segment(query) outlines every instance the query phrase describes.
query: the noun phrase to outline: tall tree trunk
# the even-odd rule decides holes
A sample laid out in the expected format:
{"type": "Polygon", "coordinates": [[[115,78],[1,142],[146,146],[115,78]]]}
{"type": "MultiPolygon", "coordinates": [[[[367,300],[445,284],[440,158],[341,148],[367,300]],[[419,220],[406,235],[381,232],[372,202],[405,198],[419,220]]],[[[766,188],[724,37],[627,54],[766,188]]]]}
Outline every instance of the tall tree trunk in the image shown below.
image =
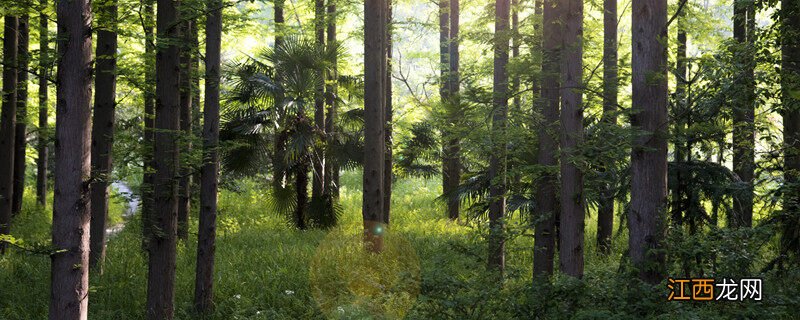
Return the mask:
{"type": "Polygon", "coordinates": [[[733,148],[733,171],[741,179],[744,190],[740,190],[734,198],[733,205],[733,218],[730,225],[734,227],[751,227],[753,214],[753,186],[755,162],[755,129],[754,125],[755,109],[755,81],[754,77],[755,63],[753,55],[753,45],[755,33],[755,4],[750,0],[735,0],[734,5],[734,37],[738,44],[737,50],[740,54],[744,68],[737,80],[740,90],[734,105],[733,148]]]}
{"type": "Polygon", "coordinates": [[[52,242],[58,253],[51,254],[51,288],[49,312],[49,319],[87,319],[89,284],[90,221],[91,217],[90,186],[91,166],[90,162],[92,73],[91,5],[89,0],[75,0],[57,2],[57,21],[59,32],[57,48],[59,55],[56,121],[54,206],[52,229],[52,242]]]}
{"type": "MultiPolygon", "coordinates": [[[[312,157],[312,171],[313,175],[312,184],[312,199],[320,198],[325,192],[325,171],[326,164],[325,151],[323,146],[326,139],[325,126],[325,96],[324,98],[326,73],[321,69],[316,71],[321,81],[317,84],[314,96],[314,118],[315,130],[323,142],[313,150],[312,157]]],[[[315,0],[315,17],[314,21],[315,37],[315,43],[319,51],[325,50],[325,0],[315,0]]]]}
{"type": "MultiPolygon", "coordinates": [[[[440,49],[439,53],[440,71],[440,99],[446,114],[447,120],[442,129],[442,187],[443,195],[450,197],[454,190],[451,176],[449,171],[453,156],[449,147],[449,143],[452,129],[452,125],[450,119],[450,115],[452,108],[452,102],[449,83],[449,79],[451,75],[450,64],[450,29],[451,25],[450,20],[451,5],[450,0],[440,0],[438,13],[439,17],[439,45],[440,49]]],[[[452,220],[456,219],[450,211],[450,205],[448,200],[448,215],[452,220]]]]}
{"type": "Polygon", "coordinates": [[[786,188],[784,195],[784,210],[787,214],[783,223],[781,250],[782,254],[793,254],[800,257],[800,236],[798,236],[798,225],[800,225],[800,190],[797,185],[800,181],[800,120],[800,100],[795,95],[800,89],[800,1],[792,0],[782,0],[781,16],[783,28],[782,33],[782,72],[781,77],[784,131],[784,172],[786,188]]]}
{"type": "Polygon", "coordinates": [[[180,162],[180,167],[178,209],[178,217],[177,234],[179,239],[184,240],[188,240],[188,217],[190,212],[191,198],[191,169],[190,160],[192,131],[192,115],[194,91],[193,88],[193,75],[197,71],[193,69],[194,64],[193,60],[195,50],[193,37],[196,19],[190,19],[182,22],[182,43],[180,57],[181,64],[180,83],[180,128],[182,132],[181,149],[182,156],[180,162]]]}
{"type": "MultiPolygon", "coordinates": [[[[12,212],[15,132],[17,108],[17,70],[16,66],[18,43],[17,31],[18,27],[18,18],[14,16],[4,16],[3,58],[3,79],[2,120],[0,120],[0,234],[9,234],[12,212]]],[[[0,253],[5,253],[6,242],[0,242],[0,253]]]]}
{"type": "Polygon", "coordinates": [[[50,68],[48,22],[49,18],[44,10],[48,5],[48,0],[40,0],[39,5],[42,10],[39,17],[39,49],[38,102],[38,127],[37,138],[38,142],[37,149],[37,180],[36,187],[37,201],[40,206],[45,206],[47,199],[47,180],[48,152],[48,143],[50,138],[48,124],[48,87],[47,78],[50,68]]]}
{"type": "Polygon", "coordinates": [[[689,208],[688,200],[690,196],[687,191],[688,175],[686,167],[690,162],[691,158],[691,144],[687,129],[691,126],[691,111],[688,105],[686,81],[688,67],[687,54],[687,34],[685,28],[685,12],[680,12],[677,18],[677,43],[676,66],[675,74],[676,78],[676,93],[675,91],[677,110],[677,115],[674,120],[675,133],[678,137],[675,143],[675,162],[679,163],[680,167],[676,171],[676,185],[672,193],[671,221],[674,229],[679,231],[683,223],[683,212],[689,208]]]}
{"type": "Polygon", "coordinates": [[[449,0],[449,19],[448,58],[449,66],[446,80],[447,101],[445,101],[447,110],[447,121],[443,139],[445,144],[443,148],[443,193],[448,197],[447,204],[448,217],[452,220],[457,220],[459,216],[459,198],[454,192],[460,183],[461,166],[460,157],[460,140],[454,132],[462,116],[460,111],[459,86],[460,82],[459,69],[460,62],[459,45],[459,33],[460,7],[459,0],[449,0]]]}
{"type": "MultiPolygon", "coordinates": [[[[333,61],[332,71],[328,78],[331,79],[326,86],[326,120],[325,129],[328,144],[335,144],[336,139],[335,124],[336,112],[337,84],[338,78],[337,61],[333,61]]],[[[334,197],[338,198],[339,171],[339,167],[331,152],[325,154],[326,159],[325,174],[324,178],[325,184],[325,191],[334,197]]],[[[336,10],[336,0],[328,0],[327,11],[327,46],[333,46],[337,45],[336,28],[337,11],[336,10]]]]}
{"type": "Polygon", "coordinates": [[[393,149],[392,132],[393,120],[392,67],[391,63],[392,55],[392,0],[386,0],[386,10],[387,20],[386,33],[387,55],[386,73],[385,84],[386,95],[384,115],[385,117],[385,144],[386,152],[384,160],[384,179],[383,222],[388,226],[390,222],[391,208],[391,196],[393,173],[393,149]]]}
{"type": "Polygon", "coordinates": [[[221,37],[222,29],[222,0],[207,0],[207,9],[209,13],[206,20],[205,97],[203,114],[204,118],[203,129],[203,161],[201,169],[200,206],[197,252],[194,304],[199,313],[209,313],[213,307],[213,288],[217,207],[219,167],[218,150],[219,142],[220,96],[221,37]]]}
{"type": "Polygon", "coordinates": [[[583,140],[582,69],[583,48],[582,44],[583,30],[583,0],[564,0],[565,18],[563,40],[563,54],[561,62],[561,70],[563,84],[561,90],[562,103],[561,118],[561,200],[562,216],[560,222],[560,247],[559,254],[560,270],[569,276],[583,277],[584,261],[584,232],[585,202],[583,196],[583,174],[574,161],[573,157],[579,156],[579,147],[583,140]]]}
{"type": "MultiPolygon", "coordinates": [[[[603,110],[602,121],[610,128],[617,125],[618,83],[618,71],[617,12],[617,0],[604,0],[604,43],[603,64],[604,68],[603,79],[603,110]]],[[[614,199],[616,175],[606,184],[601,192],[601,202],[598,209],[597,234],[597,240],[598,248],[601,253],[608,254],[611,249],[611,238],[613,229],[614,211],[614,199]]],[[[613,171],[616,165],[613,161],[600,169],[607,173],[609,169],[613,171]]]]}
{"type": "Polygon", "coordinates": [[[105,257],[105,239],[106,221],[108,214],[108,187],[113,168],[112,163],[112,147],[114,139],[114,131],[116,96],[117,8],[117,0],[112,0],[98,5],[98,24],[96,54],[95,89],[95,102],[92,132],[91,159],[93,180],[91,186],[92,213],[90,241],[90,267],[95,268],[102,273],[102,264],[105,257]]]}
{"type": "Polygon", "coordinates": [[[648,283],[657,283],[663,279],[665,257],[661,250],[661,241],[664,235],[667,174],[667,6],[667,0],[655,0],[651,1],[634,1],[632,9],[632,81],[633,89],[631,125],[646,134],[634,139],[631,160],[631,200],[628,220],[629,230],[629,250],[631,261],[639,273],[639,278],[648,283]]]}
{"type": "MultiPolygon", "coordinates": [[[[539,104],[542,109],[543,123],[538,126],[539,146],[537,160],[539,165],[548,168],[554,168],[557,164],[558,138],[559,102],[561,36],[562,32],[560,22],[562,13],[555,0],[543,0],[543,38],[542,51],[543,49],[541,96],[539,104]]],[[[555,222],[558,215],[558,203],[556,192],[557,177],[548,171],[539,178],[536,195],[539,204],[533,211],[538,222],[535,227],[534,252],[534,276],[552,275],[555,249],[555,222]]]]}
{"type": "MultiPolygon", "coordinates": [[[[511,0],[511,59],[518,59],[520,52],[521,38],[519,16],[519,11],[521,10],[519,0],[511,0]]],[[[510,95],[513,96],[512,103],[512,107],[515,112],[521,111],[520,77],[520,73],[516,72],[511,80],[510,95]]]]}
{"type": "Polygon", "coordinates": [[[25,186],[27,134],[27,118],[28,114],[27,109],[28,92],[29,44],[29,15],[24,15],[18,18],[18,56],[17,113],[16,131],[15,136],[14,185],[12,209],[12,214],[15,215],[21,212],[25,186]]]}
{"type": "Polygon", "coordinates": [[[153,189],[154,185],[154,172],[153,153],[154,137],[155,99],[155,88],[156,84],[155,73],[155,38],[154,31],[155,21],[154,0],[145,0],[144,5],[144,17],[143,26],[145,37],[145,45],[144,66],[145,86],[143,91],[144,119],[143,163],[142,202],[141,218],[142,222],[142,240],[143,248],[148,248],[151,237],[155,205],[153,189]]]}
{"type": "Polygon", "coordinates": [[[490,226],[488,244],[489,251],[488,262],[488,267],[502,273],[505,266],[505,248],[504,221],[506,208],[507,174],[506,169],[507,139],[508,95],[508,74],[506,69],[509,58],[509,21],[510,9],[509,0],[496,0],[495,6],[494,63],[493,91],[492,132],[492,151],[488,175],[490,182],[490,197],[489,212],[490,226]]]}
{"type": "Polygon", "coordinates": [[[365,126],[365,146],[363,170],[363,192],[362,211],[365,241],[371,251],[381,252],[383,248],[383,231],[384,189],[384,163],[386,151],[385,138],[386,66],[387,58],[386,28],[387,22],[386,5],[385,0],[366,0],[364,5],[365,35],[364,45],[365,49],[365,108],[364,112],[365,126]]]}
{"type": "Polygon", "coordinates": [[[284,22],[285,24],[284,10],[285,0],[273,0],[274,19],[275,29],[275,38],[274,43],[275,47],[282,45],[284,37],[284,22]]]}
{"type": "Polygon", "coordinates": [[[180,51],[178,43],[181,39],[178,8],[181,2],[170,0],[158,0],[157,21],[156,72],[156,112],[154,126],[154,204],[152,232],[149,254],[147,301],[147,318],[155,320],[172,319],[174,315],[174,296],[176,257],[176,235],[178,196],[179,149],[177,142],[180,128],[180,51]]]}

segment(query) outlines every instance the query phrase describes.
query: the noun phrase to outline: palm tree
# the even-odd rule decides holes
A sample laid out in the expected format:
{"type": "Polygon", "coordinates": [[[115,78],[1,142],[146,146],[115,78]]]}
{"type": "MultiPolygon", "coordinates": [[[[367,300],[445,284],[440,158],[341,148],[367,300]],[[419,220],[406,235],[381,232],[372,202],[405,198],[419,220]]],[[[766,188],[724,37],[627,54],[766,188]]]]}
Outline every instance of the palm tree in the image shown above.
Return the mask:
{"type": "MultiPolygon", "coordinates": [[[[228,89],[225,99],[220,139],[223,147],[222,166],[233,174],[259,174],[271,166],[272,195],[273,207],[276,211],[287,214],[291,212],[294,224],[302,230],[310,226],[329,227],[335,224],[338,211],[331,195],[327,193],[308,198],[309,171],[312,160],[325,156],[320,153],[331,152],[343,156],[345,168],[352,152],[342,152],[358,146],[358,135],[351,135],[345,130],[337,137],[325,139],[325,132],[313,124],[315,93],[324,79],[321,75],[332,72],[335,61],[341,51],[339,46],[317,46],[313,40],[296,37],[288,37],[271,49],[266,49],[256,56],[229,66],[227,71],[228,89]]],[[[343,88],[354,81],[349,78],[343,78],[343,88]]],[[[343,121],[356,116],[342,115],[343,121]]]]}

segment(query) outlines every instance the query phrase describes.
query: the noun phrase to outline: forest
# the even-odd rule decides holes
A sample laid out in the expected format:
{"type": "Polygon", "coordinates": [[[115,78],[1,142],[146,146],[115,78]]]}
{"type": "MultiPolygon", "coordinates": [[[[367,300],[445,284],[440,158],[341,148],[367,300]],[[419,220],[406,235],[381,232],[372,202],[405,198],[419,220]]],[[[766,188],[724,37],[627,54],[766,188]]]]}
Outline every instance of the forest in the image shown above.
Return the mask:
{"type": "Polygon", "coordinates": [[[151,319],[798,319],[800,315],[800,0],[0,0],[2,23],[2,108],[0,118],[0,319],[151,319]]]}

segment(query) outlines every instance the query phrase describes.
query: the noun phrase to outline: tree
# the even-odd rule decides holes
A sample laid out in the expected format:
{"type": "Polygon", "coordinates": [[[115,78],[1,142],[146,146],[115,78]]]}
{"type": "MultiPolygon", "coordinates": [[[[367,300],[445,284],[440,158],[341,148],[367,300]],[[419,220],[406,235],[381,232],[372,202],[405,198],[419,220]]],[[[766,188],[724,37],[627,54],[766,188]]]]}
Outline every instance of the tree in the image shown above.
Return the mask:
{"type": "Polygon", "coordinates": [[[582,70],[583,4],[582,0],[564,0],[562,4],[565,16],[563,39],[563,53],[561,61],[561,72],[563,84],[561,88],[561,184],[560,193],[561,197],[560,242],[559,259],[561,271],[575,277],[583,277],[584,231],[585,201],[583,197],[583,174],[576,164],[573,158],[579,156],[578,149],[583,139],[582,70]]]}
{"type": "MultiPolygon", "coordinates": [[[[325,90],[326,106],[326,119],[325,130],[329,146],[336,143],[336,134],[335,121],[337,113],[336,98],[337,100],[337,88],[336,83],[339,81],[329,81],[326,86],[325,90]]],[[[330,152],[325,153],[326,161],[324,180],[325,182],[325,192],[334,198],[338,198],[339,172],[339,168],[337,163],[333,159],[333,154],[330,152]]],[[[326,28],[327,36],[327,47],[337,46],[336,27],[337,12],[336,7],[336,0],[328,0],[327,9],[327,24],[326,28]]],[[[329,75],[329,79],[338,80],[337,63],[337,59],[331,60],[331,70],[329,75]]]]}
{"type": "MultiPolygon", "coordinates": [[[[17,120],[15,130],[14,179],[14,185],[12,209],[12,214],[16,215],[21,211],[25,186],[26,157],[27,137],[27,127],[28,73],[29,63],[30,59],[29,52],[29,16],[26,14],[19,17],[18,22],[18,56],[17,61],[18,65],[17,94],[17,120]]],[[[23,2],[23,9],[28,11],[27,2],[23,2]]]]}
{"type": "Polygon", "coordinates": [[[733,212],[730,226],[752,227],[753,207],[753,186],[755,163],[755,129],[754,124],[756,99],[755,94],[755,80],[754,75],[755,65],[753,44],[755,40],[755,3],[751,0],[736,0],[734,4],[734,38],[738,45],[737,55],[742,59],[743,70],[741,70],[741,76],[734,79],[742,90],[734,100],[733,121],[733,166],[734,172],[742,182],[742,190],[736,193],[733,203],[733,212]]]}
{"type": "Polygon", "coordinates": [[[194,52],[196,49],[193,45],[193,30],[196,29],[196,18],[183,20],[182,23],[182,42],[180,56],[180,123],[179,125],[182,132],[182,136],[180,148],[181,153],[180,164],[180,173],[178,191],[178,216],[177,234],[179,239],[184,240],[188,239],[188,218],[190,210],[191,200],[191,172],[190,157],[182,155],[187,155],[191,153],[192,121],[192,115],[193,103],[198,103],[198,101],[193,101],[194,94],[193,85],[193,74],[196,72],[193,69],[194,52]]]}
{"type": "MultiPolygon", "coordinates": [[[[14,156],[15,133],[17,108],[17,70],[16,65],[17,61],[18,39],[17,35],[18,17],[6,15],[4,19],[3,60],[3,84],[2,117],[0,121],[0,180],[0,216],[0,234],[9,234],[12,214],[13,188],[14,156]]],[[[0,253],[5,253],[5,242],[0,242],[0,253]]]]}
{"type": "Polygon", "coordinates": [[[157,4],[156,89],[156,100],[154,130],[154,167],[155,171],[153,188],[154,202],[149,249],[148,282],[146,311],[148,319],[172,319],[174,315],[174,291],[175,281],[178,193],[178,182],[175,178],[179,168],[179,147],[176,140],[180,130],[180,75],[177,71],[180,67],[180,50],[179,46],[180,34],[179,2],[170,0],[159,0],[157,4]]]}
{"type": "Polygon", "coordinates": [[[49,18],[46,13],[45,9],[48,5],[47,0],[39,0],[40,11],[39,22],[39,39],[38,92],[39,102],[38,109],[37,154],[37,178],[36,187],[37,201],[40,206],[45,206],[47,195],[48,139],[48,113],[49,109],[48,102],[48,81],[47,76],[50,70],[48,22],[49,18]]]}
{"type": "MultiPolygon", "coordinates": [[[[314,119],[315,129],[323,142],[326,140],[325,113],[325,85],[326,75],[321,68],[318,72],[318,76],[322,81],[315,86],[314,105],[314,119]]],[[[312,158],[313,173],[312,186],[312,199],[320,199],[325,192],[325,168],[327,165],[323,143],[315,148],[312,158]]],[[[315,43],[320,51],[325,49],[325,9],[325,0],[315,0],[314,31],[315,29],[315,43]]]]}
{"type": "Polygon", "coordinates": [[[494,63],[492,126],[492,151],[489,168],[490,192],[489,217],[490,221],[489,240],[489,252],[488,267],[503,272],[505,265],[505,249],[504,220],[506,208],[506,168],[507,140],[508,92],[508,75],[506,67],[509,59],[509,23],[510,7],[509,0],[496,0],[495,5],[494,63]]]}
{"type": "Polygon", "coordinates": [[[100,3],[98,7],[98,22],[96,56],[95,87],[95,103],[92,130],[91,158],[92,170],[91,199],[92,205],[90,267],[97,268],[102,274],[102,264],[105,257],[106,221],[108,214],[108,190],[109,182],[112,171],[112,151],[116,105],[116,89],[117,15],[117,0],[100,3]]]}
{"type": "Polygon", "coordinates": [[[284,10],[285,0],[273,0],[274,19],[275,29],[275,38],[274,45],[275,47],[279,46],[282,42],[284,38],[284,22],[285,24],[284,10]]]}
{"type": "Polygon", "coordinates": [[[371,251],[380,252],[383,247],[382,239],[384,230],[383,221],[384,203],[384,158],[386,153],[385,144],[385,110],[387,46],[386,41],[386,11],[387,7],[384,0],[366,0],[364,4],[365,37],[364,44],[365,48],[364,55],[365,74],[364,84],[365,88],[364,129],[363,193],[362,210],[365,240],[371,251]]]}
{"type": "Polygon", "coordinates": [[[459,23],[460,9],[458,0],[442,0],[440,6],[440,32],[442,75],[442,87],[441,91],[442,101],[446,111],[446,123],[442,131],[443,135],[443,166],[442,170],[443,186],[443,193],[447,200],[447,209],[448,217],[452,220],[458,219],[460,202],[455,192],[460,182],[461,165],[460,160],[460,139],[454,132],[460,117],[458,96],[460,79],[459,78],[459,23]]]}
{"type": "Polygon", "coordinates": [[[385,108],[384,112],[385,138],[385,147],[386,153],[384,157],[384,178],[383,223],[388,226],[390,224],[393,172],[393,145],[392,136],[393,106],[392,101],[393,97],[392,90],[392,66],[391,62],[392,56],[392,0],[386,0],[386,32],[387,58],[385,78],[385,108]]]}
{"type": "Polygon", "coordinates": [[[634,138],[631,156],[631,200],[628,214],[629,240],[629,250],[631,261],[637,270],[640,279],[649,283],[657,283],[663,279],[664,254],[660,245],[664,234],[667,173],[667,40],[667,0],[655,0],[653,1],[634,1],[632,7],[632,83],[633,89],[631,126],[643,133],[634,138]]]}
{"type": "Polygon", "coordinates": [[[783,0],[780,13],[782,21],[782,50],[781,98],[784,129],[784,175],[785,179],[782,223],[783,229],[781,245],[781,255],[793,254],[800,258],[800,235],[798,235],[798,227],[800,219],[800,192],[798,187],[800,171],[800,99],[796,96],[800,89],[800,41],[798,37],[800,33],[800,1],[790,0],[783,0]]]}
{"type": "MultiPolygon", "coordinates": [[[[604,70],[603,77],[603,110],[602,121],[609,126],[617,126],[617,120],[618,88],[618,52],[617,27],[618,23],[617,18],[617,0],[604,0],[604,25],[603,66],[604,70]]],[[[597,234],[598,249],[603,253],[609,253],[611,248],[611,237],[613,229],[614,211],[614,190],[612,184],[607,183],[602,191],[601,202],[598,209],[597,234]]],[[[613,168],[616,164],[610,163],[607,168],[613,168]]],[[[601,169],[607,172],[606,167],[601,169]]]]}
{"type": "Polygon", "coordinates": [[[560,85],[559,76],[561,32],[560,22],[562,13],[554,0],[543,0],[543,23],[542,32],[543,36],[542,51],[543,56],[542,67],[541,97],[537,104],[541,107],[543,123],[538,126],[539,145],[537,159],[538,164],[546,169],[539,178],[536,193],[537,205],[534,210],[534,217],[538,222],[535,227],[534,254],[534,275],[549,275],[553,273],[553,261],[555,249],[555,222],[558,215],[558,202],[555,194],[557,178],[550,169],[557,165],[556,155],[558,150],[557,129],[557,124],[559,117],[559,94],[558,89],[560,85]]]}
{"type": "Polygon", "coordinates": [[[217,204],[219,169],[218,149],[219,143],[220,97],[220,68],[222,21],[222,0],[208,0],[207,5],[209,12],[206,22],[206,64],[203,139],[203,161],[201,169],[200,208],[199,222],[194,303],[197,310],[202,313],[208,313],[213,306],[213,289],[217,204]]]}
{"type": "Polygon", "coordinates": [[[52,244],[56,250],[51,256],[51,288],[49,314],[50,319],[86,319],[89,299],[89,246],[91,210],[90,195],[91,165],[90,161],[92,73],[92,40],[91,36],[92,20],[90,0],[75,0],[57,2],[57,22],[60,30],[57,45],[59,57],[57,95],[53,217],[52,230],[52,244]]]}
{"type": "Polygon", "coordinates": [[[142,223],[142,240],[143,248],[148,248],[151,234],[155,207],[153,189],[154,182],[153,178],[154,174],[154,168],[153,157],[155,105],[156,101],[155,90],[156,82],[155,65],[155,36],[154,31],[155,21],[154,0],[145,0],[143,4],[143,17],[142,26],[145,37],[144,71],[145,85],[143,92],[143,99],[144,111],[143,120],[144,124],[143,145],[143,170],[141,219],[142,223]]]}

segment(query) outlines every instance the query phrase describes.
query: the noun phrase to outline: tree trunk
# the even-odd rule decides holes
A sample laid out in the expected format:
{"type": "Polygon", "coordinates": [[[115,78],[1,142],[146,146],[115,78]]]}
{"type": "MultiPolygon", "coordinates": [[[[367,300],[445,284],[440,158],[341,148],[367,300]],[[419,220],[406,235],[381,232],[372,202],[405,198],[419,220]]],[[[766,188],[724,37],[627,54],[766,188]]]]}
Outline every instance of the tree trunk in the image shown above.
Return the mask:
{"type": "Polygon", "coordinates": [[[392,55],[392,0],[386,0],[386,7],[387,23],[386,32],[387,54],[386,74],[385,83],[386,96],[384,113],[385,119],[385,144],[386,152],[384,160],[384,180],[383,221],[387,226],[390,224],[391,208],[391,194],[393,178],[393,148],[392,134],[393,118],[393,108],[392,101],[393,97],[392,90],[392,67],[391,63],[392,55]]]}
{"type": "Polygon", "coordinates": [[[506,208],[506,168],[507,139],[506,139],[508,108],[508,74],[506,68],[509,58],[509,21],[510,9],[509,0],[496,0],[495,6],[496,12],[495,20],[494,53],[493,100],[492,125],[492,151],[489,168],[488,176],[491,182],[490,189],[489,219],[490,219],[488,246],[489,250],[488,267],[502,273],[505,266],[505,249],[504,220],[506,208]]]}
{"type": "Polygon", "coordinates": [[[21,212],[25,186],[27,134],[27,111],[28,89],[29,47],[29,19],[28,15],[23,15],[18,20],[18,55],[17,114],[16,131],[15,136],[14,185],[12,209],[12,214],[15,215],[21,212]]]}
{"type": "Polygon", "coordinates": [[[155,73],[155,37],[153,28],[155,24],[154,17],[154,0],[145,0],[144,5],[144,22],[143,29],[145,36],[145,54],[144,58],[145,88],[143,91],[144,118],[143,153],[143,179],[141,191],[142,197],[142,211],[141,215],[142,225],[142,240],[143,248],[148,248],[151,237],[155,203],[153,191],[154,183],[153,175],[154,169],[153,156],[154,134],[155,102],[155,88],[156,84],[155,73]]]}
{"type": "MultiPolygon", "coordinates": [[[[18,18],[13,16],[4,16],[3,56],[3,80],[2,119],[0,123],[0,235],[9,234],[12,212],[15,132],[17,108],[17,70],[16,66],[18,43],[17,31],[18,27],[18,18]]],[[[0,254],[5,252],[6,242],[0,242],[0,254]]]]}
{"type": "MultiPolygon", "coordinates": [[[[604,0],[604,45],[603,64],[604,68],[603,79],[603,111],[602,120],[609,128],[617,125],[618,83],[618,52],[617,32],[617,0],[604,0]]],[[[601,202],[598,208],[597,235],[598,248],[601,253],[608,254],[611,250],[611,238],[613,230],[614,210],[614,199],[616,175],[611,182],[607,183],[601,193],[601,202]]],[[[616,165],[613,161],[605,165],[601,170],[607,173],[609,169],[613,170],[616,165]]]]}
{"type": "MultiPolygon", "coordinates": [[[[519,16],[520,7],[519,0],[511,0],[511,59],[514,60],[518,58],[520,53],[519,51],[521,43],[521,38],[519,16]]],[[[512,107],[515,112],[521,111],[520,86],[520,73],[516,72],[511,81],[510,95],[513,96],[512,103],[512,107]]]]}
{"type": "Polygon", "coordinates": [[[387,57],[386,28],[387,22],[386,5],[385,0],[366,0],[364,4],[365,36],[364,44],[365,48],[365,102],[364,118],[365,132],[363,174],[363,190],[362,213],[364,224],[364,239],[370,251],[381,252],[383,248],[383,226],[384,176],[385,156],[386,152],[385,139],[386,67],[387,57]]]}
{"type": "Polygon", "coordinates": [[[196,268],[195,293],[194,301],[195,307],[199,313],[210,313],[213,307],[213,290],[216,226],[218,191],[219,161],[218,157],[220,110],[220,84],[222,13],[222,0],[208,0],[207,5],[209,12],[206,22],[205,97],[203,114],[204,118],[203,129],[203,161],[201,170],[200,206],[196,268]]]}
{"type": "Polygon", "coordinates": [[[460,60],[459,47],[459,33],[460,7],[459,0],[449,0],[449,17],[448,60],[449,64],[448,73],[445,79],[447,95],[446,107],[448,111],[446,127],[443,131],[444,136],[443,159],[443,193],[448,197],[447,206],[448,217],[452,220],[457,220],[459,216],[459,197],[453,192],[459,187],[461,170],[460,155],[460,140],[454,132],[462,116],[460,110],[459,87],[460,82],[459,71],[460,60]]]}
{"type": "MultiPolygon", "coordinates": [[[[332,72],[329,76],[330,80],[326,86],[326,105],[327,109],[325,129],[328,145],[336,142],[335,124],[337,88],[336,84],[338,80],[337,61],[333,61],[332,72]]],[[[325,174],[324,178],[325,184],[325,191],[334,197],[338,198],[338,187],[339,167],[333,157],[331,151],[325,154],[326,159],[325,174]]],[[[327,11],[327,45],[332,46],[337,45],[336,34],[336,21],[337,17],[336,8],[336,0],[328,0],[327,11]]]]}
{"type": "Polygon", "coordinates": [[[116,93],[117,11],[117,0],[102,3],[98,8],[98,21],[96,55],[95,88],[95,102],[92,132],[91,159],[93,181],[91,185],[92,215],[90,240],[91,244],[90,261],[90,267],[95,268],[102,273],[102,265],[105,257],[106,221],[108,214],[108,187],[113,169],[112,164],[112,149],[113,143],[116,100],[116,93]]]}
{"type": "Polygon", "coordinates": [[[295,177],[296,206],[295,211],[295,221],[296,227],[300,230],[307,230],[307,222],[306,211],[308,204],[308,195],[307,191],[308,187],[308,169],[307,160],[301,160],[296,166],[294,171],[295,177]]]}
{"type": "MultiPolygon", "coordinates": [[[[561,40],[562,32],[560,22],[562,13],[554,0],[544,0],[543,5],[543,42],[542,47],[543,53],[541,95],[539,104],[542,109],[543,123],[538,126],[539,145],[537,161],[540,166],[550,169],[557,165],[558,139],[557,135],[559,115],[560,60],[561,40]]],[[[538,202],[538,206],[534,208],[534,217],[540,221],[535,227],[534,252],[534,276],[552,275],[555,249],[555,222],[558,215],[556,192],[557,176],[545,171],[539,179],[537,187],[536,198],[538,202]]]]}
{"type": "MultiPolygon", "coordinates": [[[[46,13],[41,13],[39,17],[39,64],[38,87],[39,108],[38,113],[38,128],[37,137],[38,141],[37,152],[37,176],[36,191],[38,204],[43,207],[46,205],[47,197],[47,180],[48,152],[48,143],[50,138],[48,132],[48,89],[47,76],[50,69],[48,23],[49,18],[46,13]]],[[[44,9],[48,6],[48,0],[39,0],[40,7],[44,9]]]]}
{"type": "Polygon", "coordinates": [[[741,76],[736,79],[740,91],[734,102],[733,149],[733,171],[741,179],[743,190],[739,190],[733,200],[733,213],[730,225],[734,227],[751,227],[753,214],[753,186],[755,162],[755,129],[754,125],[755,111],[755,81],[754,77],[755,63],[753,55],[754,50],[752,46],[755,40],[755,5],[752,1],[736,0],[734,4],[734,37],[738,45],[737,50],[742,60],[744,68],[741,72],[741,76]]]}
{"type": "Polygon", "coordinates": [[[156,73],[156,113],[154,125],[154,203],[152,234],[148,271],[147,308],[147,318],[155,320],[172,319],[174,315],[174,296],[176,257],[176,233],[178,201],[178,181],[176,177],[179,171],[179,147],[176,141],[180,133],[180,52],[178,43],[181,39],[178,8],[181,2],[170,0],[158,0],[157,20],[156,73]]]}
{"type": "Polygon", "coordinates": [[[566,274],[579,278],[583,276],[584,262],[584,224],[585,211],[583,193],[583,174],[574,162],[573,157],[580,156],[579,148],[583,140],[582,70],[583,4],[582,0],[564,0],[565,18],[563,40],[563,54],[561,62],[561,70],[563,85],[561,89],[562,104],[561,117],[561,200],[562,216],[560,222],[560,247],[559,254],[560,270],[566,274]]]}
{"type": "Polygon", "coordinates": [[[667,175],[667,11],[667,0],[655,0],[651,1],[634,1],[632,9],[632,83],[633,89],[631,125],[645,134],[634,139],[631,157],[631,200],[628,221],[630,234],[629,239],[629,253],[633,265],[638,271],[640,280],[653,284],[663,280],[665,260],[661,244],[664,234],[667,175]]]}
{"type": "Polygon", "coordinates": [[[691,126],[691,111],[687,103],[688,102],[686,89],[687,83],[686,79],[688,66],[687,62],[687,34],[685,28],[685,12],[680,12],[677,18],[677,43],[676,68],[675,72],[676,80],[676,97],[677,115],[674,120],[675,134],[678,138],[675,143],[675,162],[679,163],[680,167],[676,171],[676,185],[672,193],[671,223],[674,229],[680,232],[683,222],[683,212],[689,208],[689,200],[690,195],[687,190],[688,174],[686,167],[690,162],[691,158],[691,140],[688,136],[688,130],[691,126]]]}
{"type": "Polygon", "coordinates": [[[282,45],[284,37],[284,22],[285,24],[284,10],[285,0],[273,0],[274,17],[275,31],[275,39],[274,43],[275,47],[282,45]]]}
{"type": "Polygon", "coordinates": [[[787,189],[784,193],[784,211],[787,215],[782,223],[781,253],[786,254],[800,255],[800,238],[797,234],[800,206],[800,192],[797,187],[800,171],[800,100],[794,94],[800,90],[800,37],[800,1],[794,1],[782,0],[781,16],[783,28],[782,33],[782,73],[781,77],[784,133],[784,147],[785,151],[784,168],[785,183],[787,189]]]}
{"type": "Polygon", "coordinates": [[[177,234],[179,239],[184,240],[188,240],[188,220],[191,202],[191,169],[189,153],[191,153],[192,123],[193,95],[193,75],[196,70],[192,70],[195,47],[193,45],[193,31],[196,27],[196,19],[190,19],[182,22],[182,43],[180,57],[181,64],[180,79],[180,128],[182,132],[181,147],[181,153],[185,155],[181,157],[180,164],[178,211],[178,217],[177,234]]]}
{"type": "MultiPolygon", "coordinates": [[[[325,174],[326,160],[324,147],[324,141],[326,140],[325,125],[325,84],[326,76],[325,71],[321,69],[316,71],[321,81],[317,84],[314,96],[314,119],[315,129],[323,143],[319,144],[321,147],[315,147],[313,151],[312,162],[313,173],[312,186],[312,199],[320,198],[325,192],[325,174]]],[[[319,51],[325,50],[325,0],[315,0],[315,17],[314,21],[315,37],[315,43],[319,51]]]]}
{"type": "Polygon", "coordinates": [[[75,0],[57,2],[58,46],[59,61],[57,96],[53,218],[52,229],[52,243],[57,252],[51,255],[51,288],[49,312],[49,319],[87,319],[89,284],[90,221],[91,217],[90,186],[91,166],[90,162],[92,73],[91,5],[89,0],[75,0]]]}

